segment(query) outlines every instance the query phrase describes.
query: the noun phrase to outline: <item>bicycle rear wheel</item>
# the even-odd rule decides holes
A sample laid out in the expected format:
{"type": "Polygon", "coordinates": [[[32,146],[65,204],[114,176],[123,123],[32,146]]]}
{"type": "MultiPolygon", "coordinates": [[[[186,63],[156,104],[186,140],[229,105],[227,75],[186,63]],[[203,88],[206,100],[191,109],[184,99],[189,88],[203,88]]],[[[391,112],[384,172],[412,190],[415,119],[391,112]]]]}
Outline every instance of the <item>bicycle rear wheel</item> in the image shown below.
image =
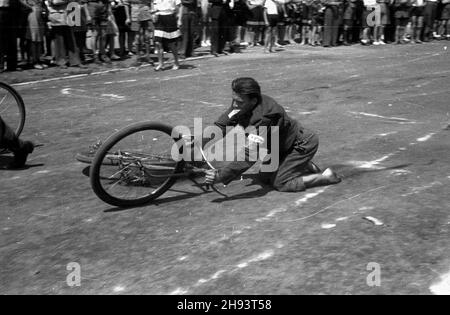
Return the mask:
{"type": "Polygon", "coordinates": [[[163,124],[152,122],[144,122],[132,125],[112,135],[98,150],[92,163],[90,173],[91,185],[96,195],[105,202],[114,206],[123,207],[131,207],[146,204],[156,199],[169,189],[176,182],[176,173],[180,173],[183,168],[183,162],[178,162],[172,158],[172,149],[178,150],[176,144],[179,139],[171,138],[172,128],[163,124]]]}
{"type": "Polygon", "coordinates": [[[0,115],[5,123],[14,131],[17,136],[19,136],[23,130],[25,122],[25,106],[22,98],[18,92],[7,84],[0,82],[0,115]]]}

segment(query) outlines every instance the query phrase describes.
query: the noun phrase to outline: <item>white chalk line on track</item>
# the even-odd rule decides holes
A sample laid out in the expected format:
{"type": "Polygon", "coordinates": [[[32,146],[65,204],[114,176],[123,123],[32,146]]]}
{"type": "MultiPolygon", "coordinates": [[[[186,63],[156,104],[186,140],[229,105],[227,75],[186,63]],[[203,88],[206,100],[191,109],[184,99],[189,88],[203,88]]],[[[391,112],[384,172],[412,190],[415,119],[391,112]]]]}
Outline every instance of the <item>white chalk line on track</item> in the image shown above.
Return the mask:
{"type": "Polygon", "coordinates": [[[376,114],[363,112],[359,112],[349,111],[349,113],[353,114],[353,115],[370,117],[373,118],[377,118],[390,121],[397,122],[401,124],[416,124],[417,122],[405,118],[395,117],[384,116],[376,114]]]}
{"type": "Polygon", "coordinates": [[[421,193],[426,190],[427,190],[436,186],[441,186],[444,184],[438,181],[435,181],[433,182],[423,186],[415,187],[411,187],[412,191],[408,193],[404,194],[401,195],[404,197],[405,197],[421,193]]]}
{"type": "Polygon", "coordinates": [[[448,272],[448,273],[441,276],[439,281],[431,286],[429,287],[430,291],[435,295],[450,295],[450,272],[448,272]]]}
{"type": "Polygon", "coordinates": [[[277,222],[282,223],[288,223],[302,221],[316,216],[321,213],[322,213],[331,208],[339,204],[347,202],[369,193],[377,191],[382,189],[386,187],[388,187],[388,185],[384,185],[369,190],[339,201],[332,204],[326,207],[321,209],[318,211],[310,215],[303,217],[295,219],[289,220],[277,220],[277,222]]]}
{"type": "MultiPolygon", "coordinates": [[[[268,249],[258,254],[240,262],[233,266],[229,269],[221,269],[216,272],[207,278],[203,278],[199,279],[196,283],[191,286],[185,287],[179,287],[169,293],[168,295],[181,295],[188,294],[190,290],[191,290],[204,284],[212,281],[217,280],[221,277],[226,274],[230,274],[235,272],[246,268],[253,264],[270,259],[272,257],[276,254],[274,249],[268,249]]],[[[284,246],[280,245],[275,248],[281,248],[284,246]]]]}

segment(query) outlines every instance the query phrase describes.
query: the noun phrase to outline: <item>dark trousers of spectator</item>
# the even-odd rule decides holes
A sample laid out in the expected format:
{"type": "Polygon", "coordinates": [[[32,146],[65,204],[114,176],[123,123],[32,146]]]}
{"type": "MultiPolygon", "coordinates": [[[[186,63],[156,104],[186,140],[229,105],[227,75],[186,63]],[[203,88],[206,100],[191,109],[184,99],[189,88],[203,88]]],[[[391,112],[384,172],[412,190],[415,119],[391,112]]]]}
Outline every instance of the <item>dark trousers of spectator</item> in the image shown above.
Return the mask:
{"type": "Polygon", "coordinates": [[[181,45],[180,50],[181,55],[185,57],[190,57],[193,55],[194,47],[194,42],[196,34],[197,28],[197,18],[195,12],[187,12],[182,15],[181,28],[180,30],[182,34],[182,41],[181,45]]]}
{"type": "MultiPolygon", "coordinates": [[[[17,28],[14,19],[14,11],[6,8],[0,8],[0,52],[1,56],[6,55],[7,69],[9,71],[15,71],[17,67],[17,28]]],[[[0,67],[1,71],[3,68],[3,63],[0,67]]]]}
{"type": "Polygon", "coordinates": [[[29,46],[29,51],[32,64],[40,64],[41,62],[41,58],[42,52],[43,42],[34,42],[30,41],[28,42],[29,46]]]}
{"type": "Polygon", "coordinates": [[[45,33],[45,55],[46,57],[50,57],[53,56],[52,41],[53,43],[53,32],[47,27],[46,26],[45,33]]]}
{"type": "Polygon", "coordinates": [[[211,26],[211,52],[214,54],[218,54],[223,53],[224,47],[225,49],[226,39],[226,18],[224,14],[222,14],[216,19],[212,19],[211,26]]]}
{"type": "Polygon", "coordinates": [[[339,21],[340,23],[339,15],[339,11],[337,6],[328,6],[325,11],[324,23],[323,40],[323,47],[330,47],[337,46],[338,39],[339,33],[339,21]]]}
{"type": "Polygon", "coordinates": [[[77,66],[81,64],[78,47],[77,47],[73,30],[70,26],[55,26],[52,28],[54,37],[54,55],[56,64],[60,66],[65,66],[68,62],[72,66],[77,66]]]}
{"type": "Polygon", "coordinates": [[[427,2],[426,5],[424,13],[424,37],[426,41],[428,41],[432,38],[432,34],[434,30],[434,25],[437,18],[438,4],[437,2],[427,2]]]}
{"type": "Polygon", "coordinates": [[[126,55],[126,38],[127,32],[123,29],[119,29],[118,41],[119,45],[119,57],[124,58],[126,55]]]}
{"type": "Polygon", "coordinates": [[[86,49],[86,44],[87,30],[75,30],[74,33],[75,42],[78,49],[80,60],[84,62],[85,60],[85,54],[84,54],[87,48],[86,49]]]}

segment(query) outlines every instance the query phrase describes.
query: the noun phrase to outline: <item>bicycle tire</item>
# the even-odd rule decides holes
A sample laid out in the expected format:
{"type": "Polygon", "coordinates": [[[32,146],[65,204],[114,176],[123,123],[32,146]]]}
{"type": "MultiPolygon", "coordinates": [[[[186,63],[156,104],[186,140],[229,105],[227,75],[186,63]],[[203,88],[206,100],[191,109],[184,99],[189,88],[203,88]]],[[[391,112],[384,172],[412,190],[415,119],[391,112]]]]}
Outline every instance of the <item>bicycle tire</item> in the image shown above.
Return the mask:
{"type": "MultiPolygon", "coordinates": [[[[113,196],[105,190],[101,183],[102,176],[100,172],[102,165],[106,165],[102,162],[107,156],[113,146],[129,136],[144,131],[159,131],[172,137],[172,127],[156,122],[141,122],[127,127],[110,136],[99,148],[92,162],[90,173],[90,178],[91,186],[95,194],[103,201],[111,205],[124,208],[130,207],[134,207],[148,204],[158,198],[174,185],[177,178],[173,177],[170,177],[166,180],[153,192],[146,196],[135,199],[124,199],[113,196]]],[[[174,173],[180,173],[183,168],[184,164],[183,160],[175,163],[174,173]]],[[[180,139],[171,138],[176,142],[180,140],[180,139]]]]}
{"type": "MultiPolygon", "coordinates": [[[[0,89],[3,89],[9,92],[14,98],[18,107],[19,115],[20,113],[20,118],[18,124],[15,126],[11,126],[6,120],[5,123],[7,123],[14,131],[18,138],[19,137],[23,130],[25,124],[26,114],[25,105],[23,100],[20,94],[13,88],[7,84],[2,82],[0,82],[0,89]]],[[[0,117],[1,115],[1,106],[0,108],[0,117]]]]}

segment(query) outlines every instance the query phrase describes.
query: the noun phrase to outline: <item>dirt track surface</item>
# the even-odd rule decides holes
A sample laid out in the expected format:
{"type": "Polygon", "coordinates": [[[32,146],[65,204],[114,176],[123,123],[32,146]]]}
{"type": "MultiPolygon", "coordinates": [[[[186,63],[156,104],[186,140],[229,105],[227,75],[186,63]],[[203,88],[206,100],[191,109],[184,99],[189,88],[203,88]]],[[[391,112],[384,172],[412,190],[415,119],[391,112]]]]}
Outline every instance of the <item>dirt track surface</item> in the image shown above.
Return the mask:
{"type": "Polygon", "coordinates": [[[348,47],[333,49],[291,47],[283,52],[267,55],[255,50],[238,55],[189,62],[190,70],[155,72],[149,68],[17,87],[26,102],[28,117],[23,137],[42,144],[30,158],[29,168],[19,171],[0,170],[0,293],[5,294],[89,294],[429,294],[446,284],[450,270],[450,124],[450,58],[443,42],[420,46],[348,47]],[[127,210],[116,209],[100,201],[91,191],[84,164],[75,161],[75,155],[93,143],[134,122],[152,120],[174,125],[193,126],[194,117],[203,117],[205,124],[210,123],[230,104],[230,82],[238,76],[252,76],[260,82],[264,91],[285,106],[289,114],[320,134],[321,146],[315,160],[321,167],[332,167],[345,178],[340,185],[312,189],[302,193],[280,193],[254,183],[249,177],[221,189],[228,199],[213,192],[204,193],[188,181],[178,183],[154,204],[127,210]],[[81,286],[70,288],[66,282],[70,261],[81,265],[81,286]],[[381,286],[369,286],[366,281],[372,271],[367,269],[370,262],[380,264],[381,286]],[[384,223],[379,226],[362,218],[372,216],[384,223]]]}

